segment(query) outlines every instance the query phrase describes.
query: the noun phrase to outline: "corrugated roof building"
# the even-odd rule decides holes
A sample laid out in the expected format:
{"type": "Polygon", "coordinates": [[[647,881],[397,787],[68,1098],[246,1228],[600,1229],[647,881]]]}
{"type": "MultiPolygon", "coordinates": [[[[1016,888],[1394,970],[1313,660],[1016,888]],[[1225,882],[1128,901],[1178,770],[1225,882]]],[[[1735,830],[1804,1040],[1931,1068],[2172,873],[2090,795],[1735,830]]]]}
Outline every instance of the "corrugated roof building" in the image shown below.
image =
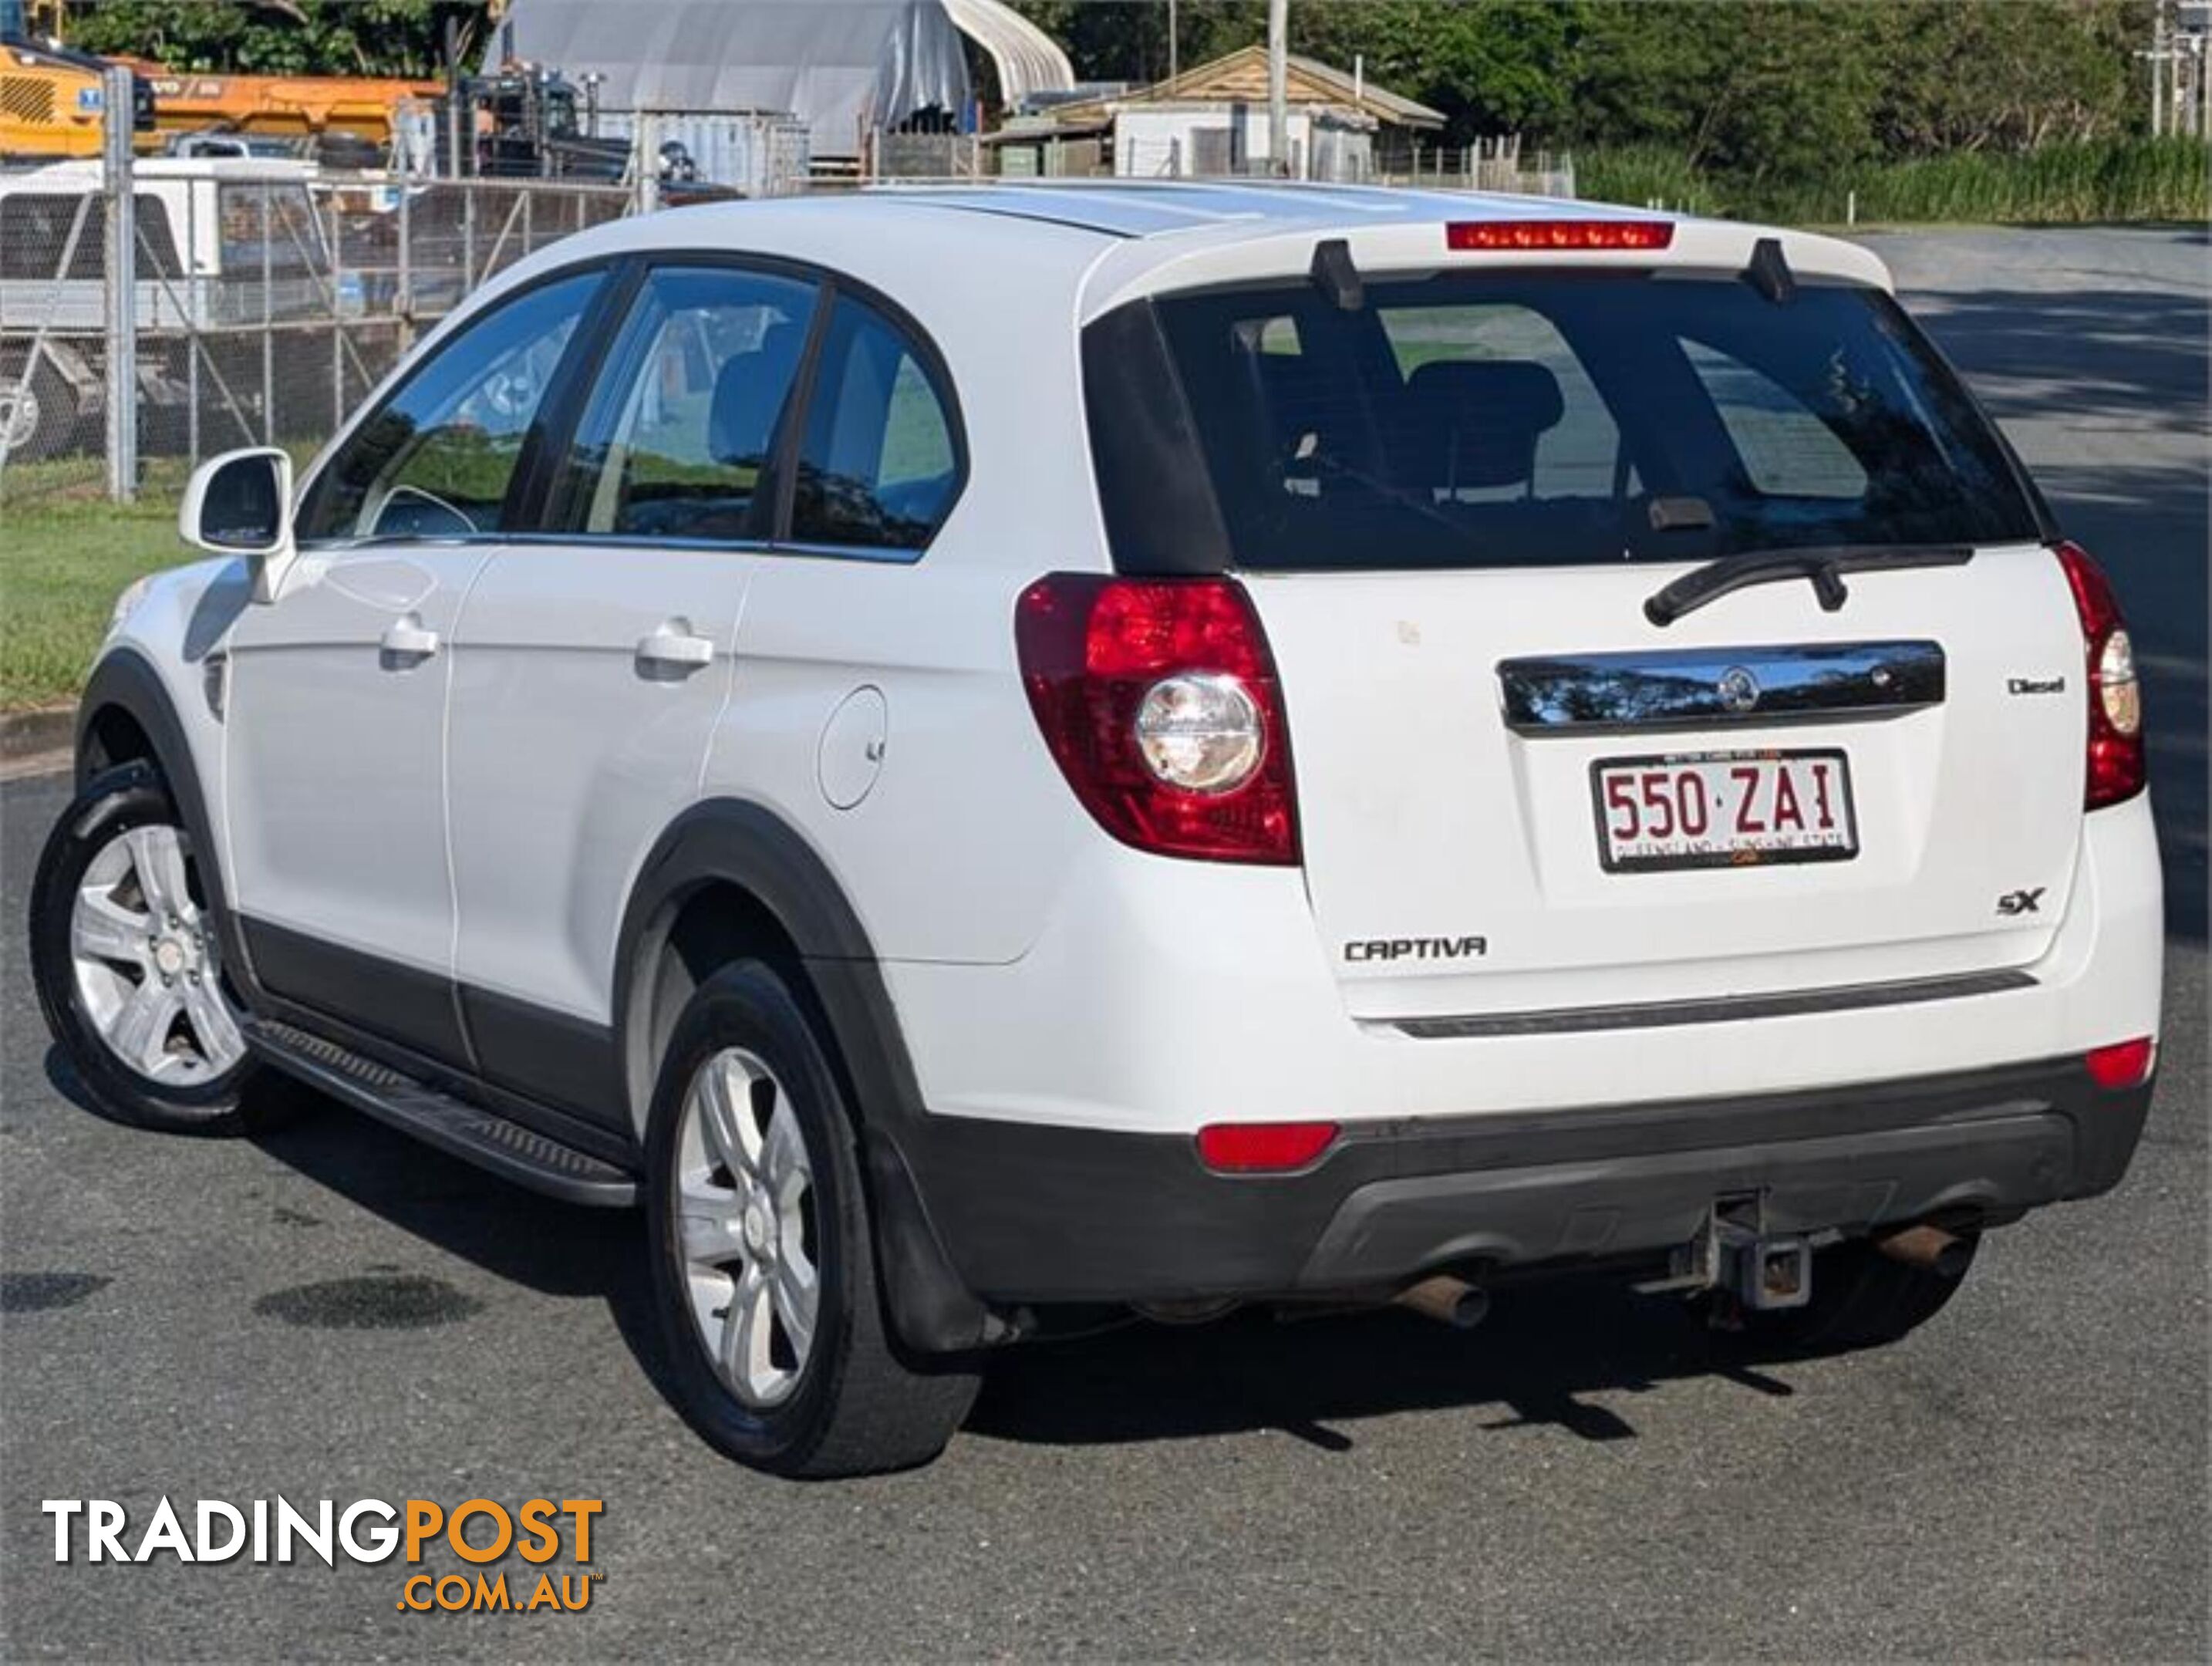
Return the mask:
{"type": "Polygon", "coordinates": [[[1072,89],[1075,83],[1069,61],[1051,38],[998,0],[514,0],[492,45],[492,55],[545,65],[575,81],[596,75],[599,103],[609,110],[766,111],[792,113],[808,125],[815,158],[851,158],[863,154],[867,134],[933,112],[957,119],[978,95],[969,73],[966,43],[973,42],[991,66],[998,103],[1010,107],[1037,94],[1072,89]]]}

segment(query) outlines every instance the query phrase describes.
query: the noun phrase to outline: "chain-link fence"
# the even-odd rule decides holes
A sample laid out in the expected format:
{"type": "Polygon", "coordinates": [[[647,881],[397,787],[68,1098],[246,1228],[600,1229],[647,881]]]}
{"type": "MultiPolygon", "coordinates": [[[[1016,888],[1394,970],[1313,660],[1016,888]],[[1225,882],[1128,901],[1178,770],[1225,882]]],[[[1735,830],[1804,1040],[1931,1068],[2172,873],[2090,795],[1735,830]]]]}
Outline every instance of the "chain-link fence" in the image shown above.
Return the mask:
{"type": "Polygon", "coordinates": [[[0,174],[0,502],[131,485],[156,459],[198,459],[241,445],[270,444],[309,451],[335,430],[421,331],[492,275],[561,237],[628,212],[634,200],[625,186],[567,181],[444,180],[425,183],[331,174],[295,163],[158,159],[135,165],[126,202],[98,161],[71,162],[0,174]],[[108,242],[120,227],[131,258],[112,259],[108,242]],[[109,417],[118,392],[128,403],[127,425],[109,417]]]}
{"type": "MultiPolygon", "coordinates": [[[[562,125],[532,154],[580,170],[548,178],[344,173],[306,161],[250,155],[132,157],[128,131],[110,132],[107,156],[0,172],[0,504],[98,492],[131,496],[152,465],[179,476],[204,457],[245,445],[281,445],[305,456],[336,430],[424,329],[498,271],[561,237],[662,201],[707,195],[775,195],[892,178],[951,179],[1069,171],[1055,143],[1049,159],[1015,143],[989,147],[963,133],[871,134],[864,167],[845,179],[811,171],[805,128],[775,112],[592,112],[583,129],[562,125]]],[[[1298,171],[1322,177],[1573,195],[1572,160],[1523,155],[1515,137],[1455,151],[1394,147],[1322,125],[1301,130],[1298,171]]],[[[1202,178],[1267,171],[1243,163],[1231,131],[1200,128],[1158,136],[1164,161],[1117,171],[1202,178]]],[[[471,166],[486,166],[484,136],[455,129],[447,148],[473,143],[471,166]]],[[[1094,142],[1089,166],[1109,172],[1114,152],[1094,142]]]]}
{"type": "Polygon", "coordinates": [[[1480,139],[1462,148],[1425,144],[1403,137],[1377,146],[1371,178],[1373,183],[1571,198],[1577,196],[1575,165],[1572,154],[1524,149],[1519,134],[1510,134],[1480,139]]]}

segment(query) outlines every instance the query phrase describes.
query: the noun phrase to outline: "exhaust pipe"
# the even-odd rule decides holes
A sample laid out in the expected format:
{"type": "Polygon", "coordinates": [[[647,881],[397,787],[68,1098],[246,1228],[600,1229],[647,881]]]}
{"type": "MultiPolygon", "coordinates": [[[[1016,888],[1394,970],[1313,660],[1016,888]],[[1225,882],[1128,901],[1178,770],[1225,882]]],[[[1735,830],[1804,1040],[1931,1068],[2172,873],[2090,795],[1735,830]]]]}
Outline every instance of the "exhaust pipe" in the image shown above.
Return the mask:
{"type": "Polygon", "coordinates": [[[1391,1298],[1394,1304],[1455,1329],[1470,1329],[1480,1324],[1489,1311],[1490,1299],[1486,1291],[1455,1276],[1439,1274],[1420,1280],[1391,1298]]]}
{"type": "Polygon", "coordinates": [[[1956,1280],[1965,1275],[1972,1257],[1972,1242],[1936,1226],[1923,1223],[1878,1236],[1875,1240],[1876,1249],[1901,1263],[1933,1272],[1948,1280],[1956,1280]]]}

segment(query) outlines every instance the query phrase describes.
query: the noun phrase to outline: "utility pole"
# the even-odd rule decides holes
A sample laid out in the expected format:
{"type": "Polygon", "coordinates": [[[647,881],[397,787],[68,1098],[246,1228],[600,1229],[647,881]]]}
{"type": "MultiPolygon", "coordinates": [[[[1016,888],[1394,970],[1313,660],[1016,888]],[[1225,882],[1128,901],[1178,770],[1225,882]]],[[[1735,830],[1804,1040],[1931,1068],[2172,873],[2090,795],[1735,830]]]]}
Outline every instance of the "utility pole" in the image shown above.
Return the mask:
{"type": "Polygon", "coordinates": [[[2164,97],[2166,24],[2165,0],[2157,0],[2154,18],[2153,44],[2149,57],[2152,98],[2151,134],[2154,138],[2160,137],[2164,131],[2164,97]]]}
{"type": "Polygon", "coordinates": [[[1268,25],[1268,88],[1270,112],[1270,168],[1277,177],[1286,177],[1290,174],[1287,94],[1287,31],[1288,0],[1269,0],[1268,25]]]}
{"type": "Polygon", "coordinates": [[[1171,87],[1179,78],[1178,7],[1177,0],[1168,0],[1168,47],[1169,80],[1171,87]]]}
{"type": "Polygon", "coordinates": [[[2180,137],[2187,129],[2185,100],[2192,105],[2194,100],[2188,98],[2189,82],[2185,66],[2188,58],[2185,44],[2186,38],[2177,20],[2171,39],[2172,80],[2170,89],[2171,121],[2174,136],[2180,137]]]}
{"type": "Polygon", "coordinates": [[[136,227],[133,167],[133,76],[127,66],[109,66],[102,74],[103,187],[106,194],[105,322],[106,455],[108,495],[117,503],[135,501],[137,487],[137,441],[136,227]]]}

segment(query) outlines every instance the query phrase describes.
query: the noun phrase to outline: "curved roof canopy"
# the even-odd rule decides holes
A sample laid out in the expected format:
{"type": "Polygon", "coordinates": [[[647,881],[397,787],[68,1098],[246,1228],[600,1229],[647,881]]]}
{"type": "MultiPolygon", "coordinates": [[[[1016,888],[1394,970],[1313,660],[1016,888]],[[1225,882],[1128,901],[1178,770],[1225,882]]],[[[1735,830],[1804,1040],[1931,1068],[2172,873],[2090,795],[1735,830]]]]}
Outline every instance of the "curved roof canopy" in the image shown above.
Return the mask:
{"type": "Polygon", "coordinates": [[[859,155],[864,131],[933,107],[957,112],[972,97],[962,37],[973,40],[993,60],[1002,98],[1011,104],[1034,92],[1071,88],[1075,83],[1069,60],[1050,38],[998,0],[514,0],[491,52],[543,65],[571,78],[600,76],[599,102],[608,109],[787,111],[808,124],[816,155],[859,155]]]}

